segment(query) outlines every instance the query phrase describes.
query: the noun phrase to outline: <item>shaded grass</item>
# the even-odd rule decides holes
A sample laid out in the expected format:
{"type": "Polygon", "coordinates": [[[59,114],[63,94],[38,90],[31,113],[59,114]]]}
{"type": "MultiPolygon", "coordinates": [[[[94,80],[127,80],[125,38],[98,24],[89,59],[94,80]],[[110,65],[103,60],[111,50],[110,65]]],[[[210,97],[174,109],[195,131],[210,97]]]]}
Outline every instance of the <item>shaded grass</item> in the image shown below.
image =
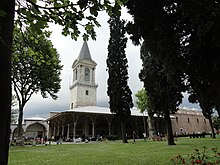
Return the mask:
{"type": "Polygon", "coordinates": [[[193,139],[187,138],[178,138],[175,146],[168,146],[166,141],[160,142],[156,142],[152,141],[144,142],[143,140],[139,140],[134,144],[130,140],[128,144],[124,144],[120,141],[110,142],[106,142],[75,144],[70,144],[43,146],[35,146],[13,147],[10,148],[9,165],[158,165],[162,165],[171,164],[170,161],[174,156],[179,155],[184,155],[191,154],[195,148],[202,149],[203,146],[205,146],[209,149],[218,147],[220,151],[220,136],[216,139],[206,138],[197,138],[193,139]]]}

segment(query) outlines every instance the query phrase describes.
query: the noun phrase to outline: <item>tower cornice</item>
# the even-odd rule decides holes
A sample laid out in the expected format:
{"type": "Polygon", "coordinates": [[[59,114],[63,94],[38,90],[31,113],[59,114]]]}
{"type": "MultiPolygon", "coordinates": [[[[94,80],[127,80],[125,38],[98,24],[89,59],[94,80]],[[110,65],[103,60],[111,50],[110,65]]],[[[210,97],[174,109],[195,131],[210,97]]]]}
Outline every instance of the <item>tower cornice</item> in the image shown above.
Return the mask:
{"type": "Polygon", "coordinates": [[[76,86],[80,86],[93,88],[97,88],[98,86],[98,84],[94,83],[95,84],[81,82],[77,81],[73,81],[75,82],[68,88],[70,89],[74,88],[76,86]]]}
{"type": "Polygon", "coordinates": [[[79,66],[81,65],[85,66],[83,65],[90,66],[92,68],[96,67],[97,63],[92,60],[84,59],[79,59],[81,60],[77,59],[73,62],[72,67],[74,69],[79,66]]]}

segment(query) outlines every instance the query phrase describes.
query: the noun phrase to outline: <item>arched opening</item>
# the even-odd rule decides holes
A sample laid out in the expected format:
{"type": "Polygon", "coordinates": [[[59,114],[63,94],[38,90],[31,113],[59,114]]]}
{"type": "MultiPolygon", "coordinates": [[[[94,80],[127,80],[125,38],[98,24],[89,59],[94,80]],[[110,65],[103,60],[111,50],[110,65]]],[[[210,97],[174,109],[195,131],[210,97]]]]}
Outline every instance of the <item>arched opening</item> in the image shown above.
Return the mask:
{"type": "Polygon", "coordinates": [[[85,81],[90,81],[90,69],[86,67],[85,70],[85,81]]]}
{"type": "MultiPolygon", "coordinates": [[[[18,136],[18,128],[15,128],[12,135],[12,140],[16,139],[18,136]]],[[[22,132],[24,132],[23,128],[22,127],[22,132]]]]}
{"type": "Polygon", "coordinates": [[[25,137],[29,139],[44,138],[46,135],[46,130],[45,126],[39,123],[35,123],[30,125],[29,125],[26,130],[25,135],[25,137]]]}
{"type": "Polygon", "coordinates": [[[96,120],[95,131],[96,136],[100,135],[98,136],[106,137],[109,133],[109,127],[108,122],[106,118],[102,116],[98,116],[96,120]]]}
{"type": "Polygon", "coordinates": [[[179,123],[178,118],[177,116],[176,118],[176,123],[178,124],[179,123]]]}

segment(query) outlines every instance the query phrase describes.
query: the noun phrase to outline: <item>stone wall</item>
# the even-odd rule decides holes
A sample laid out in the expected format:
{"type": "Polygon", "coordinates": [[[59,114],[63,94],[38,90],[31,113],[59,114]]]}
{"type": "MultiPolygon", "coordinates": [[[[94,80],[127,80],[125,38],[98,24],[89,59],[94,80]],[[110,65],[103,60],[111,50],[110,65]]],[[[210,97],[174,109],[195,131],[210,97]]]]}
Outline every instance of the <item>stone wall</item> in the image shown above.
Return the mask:
{"type": "Polygon", "coordinates": [[[201,111],[196,110],[192,110],[180,109],[174,115],[173,113],[171,118],[172,122],[172,125],[174,134],[178,134],[176,135],[183,134],[200,133],[204,132],[208,133],[212,130],[211,129],[208,119],[206,119],[203,115],[201,111]]]}

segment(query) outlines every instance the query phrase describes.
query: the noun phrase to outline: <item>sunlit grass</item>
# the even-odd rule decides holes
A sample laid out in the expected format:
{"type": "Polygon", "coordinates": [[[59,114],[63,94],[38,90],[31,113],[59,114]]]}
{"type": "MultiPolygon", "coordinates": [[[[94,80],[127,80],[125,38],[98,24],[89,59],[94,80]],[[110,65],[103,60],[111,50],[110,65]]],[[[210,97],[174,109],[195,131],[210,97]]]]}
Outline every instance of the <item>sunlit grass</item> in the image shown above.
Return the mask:
{"type": "Polygon", "coordinates": [[[97,142],[93,143],[73,144],[52,145],[48,146],[38,146],[10,147],[9,165],[107,165],[105,164],[114,165],[155,165],[159,164],[163,165],[170,164],[170,159],[175,156],[180,154],[185,155],[192,153],[195,148],[202,149],[204,145],[209,149],[216,147],[220,149],[220,136],[215,139],[207,138],[197,138],[193,139],[187,138],[178,138],[175,146],[168,146],[166,141],[162,141],[158,142],[152,141],[144,142],[144,140],[139,140],[134,144],[130,140],[128,144],[124,144],[120,141],[110,142],[97,142]]]}

